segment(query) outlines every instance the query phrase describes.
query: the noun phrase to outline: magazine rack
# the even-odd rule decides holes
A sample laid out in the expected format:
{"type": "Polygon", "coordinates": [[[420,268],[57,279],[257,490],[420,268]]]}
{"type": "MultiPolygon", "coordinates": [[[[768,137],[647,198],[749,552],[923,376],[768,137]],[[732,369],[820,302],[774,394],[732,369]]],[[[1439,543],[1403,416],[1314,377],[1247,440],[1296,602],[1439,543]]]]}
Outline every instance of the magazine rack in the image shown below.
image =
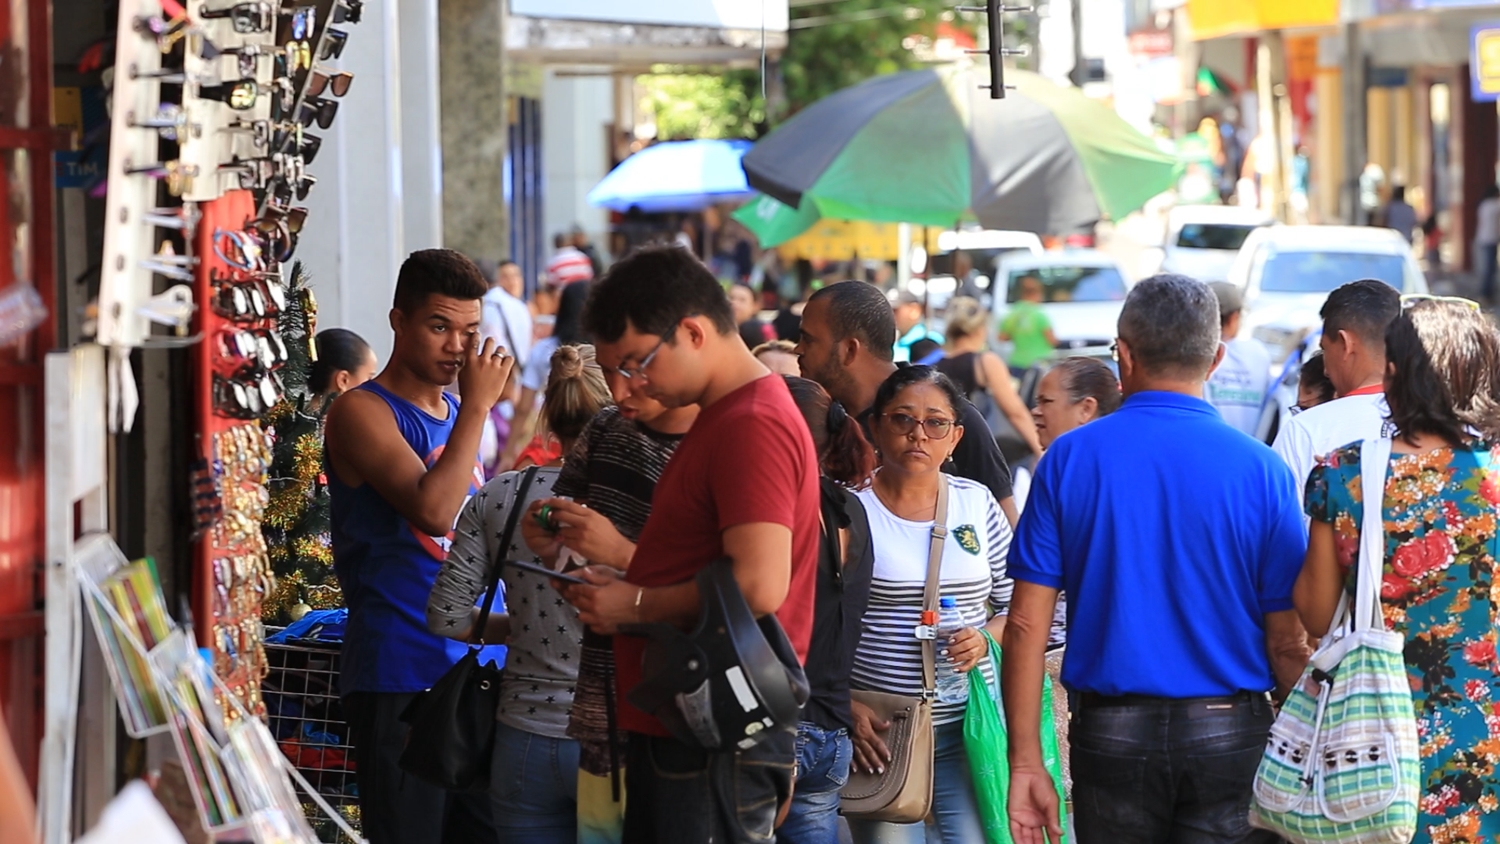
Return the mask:
{"type": "Polygon", "coordinates": [[[363,844],[360,836],[284,756],[266,726],[245,709],[239,698],[213,671],[192,643],[191,632],[175,624],[166,613],[159,587],[147,561],[129,562],[108,535],[97,534],[84,540],[78,558],[76,577],[102,649],[119,706],[132,736],[171,732],[201,824],[214,840],[250,840],[260,844],[315,844],[319,840],[303,816],[298,794],[302,791],[353,844],[363,844]],[[157,640],[152,637],[164,629],[166,633],[157,640]]]}

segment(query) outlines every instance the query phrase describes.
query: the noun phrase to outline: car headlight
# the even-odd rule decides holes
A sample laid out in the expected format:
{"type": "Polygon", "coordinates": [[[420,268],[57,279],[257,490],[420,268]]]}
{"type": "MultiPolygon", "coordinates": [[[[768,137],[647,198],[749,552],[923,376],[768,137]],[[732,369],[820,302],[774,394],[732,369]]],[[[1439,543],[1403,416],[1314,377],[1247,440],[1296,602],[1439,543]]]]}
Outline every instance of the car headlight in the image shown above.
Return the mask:
{"type": "Polygon", "coordinates": [[[1265,345],[1271,352],[1273,363],[1280,364],[1285,361],[1305,334],[1304,331],[1291,329],[1269,325],[1263,325],[1255,328],[1252,332],[1252,337],[1265,345]]]}

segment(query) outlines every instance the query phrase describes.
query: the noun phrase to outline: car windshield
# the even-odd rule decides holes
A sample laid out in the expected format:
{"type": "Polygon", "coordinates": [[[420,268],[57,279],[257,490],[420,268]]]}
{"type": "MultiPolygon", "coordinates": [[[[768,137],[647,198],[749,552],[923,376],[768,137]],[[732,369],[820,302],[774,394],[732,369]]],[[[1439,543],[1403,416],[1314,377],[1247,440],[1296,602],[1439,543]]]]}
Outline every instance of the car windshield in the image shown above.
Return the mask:
{"type": "Polygon", "coordinates": [[[1022,279],[1029,277],[1037,279],[1043,286],[1044,302],[1100,302],[1123,301],[1126,295],[1125,281],[1117,269],[1110,267],[1051,266],[1033,269],[1012,271],[1009,276],[1007,302],[1020,302],[1022,279]]]}
{"type": "Polygon", "coordinates": [[[1261,290],[1265,292],[1318,294],[1330,292],[1342,285],[1352,281],[1370,278],[1381,280],[1398,289],[1402,289],[1405,263],[1401,256],[1365,253],[1339,252],[1271,252],[1265,261],[1261,274],[1261,290]]]}
{"type": "Polygon", "coordinates": [[[1183,226],[1179,233],[1176,245],[1183,248],[1224,250],[1234,251],[1240,249],[1244,241],[1256,227],[1241,225],[1211,224],[1188,223],[1183,226]]]}
{"type": "MultiPolygon", "coordinates": [[[[1001,258],[1010,254],[1030,251],[1023,246],[1008,248],[992,248],[963,250],[971,260],[973,266],[980,274],[993,278],[1001,258]]],[[[945,275],[954,275],[953,267],[955,252],[930,255],[927,277],[935,277],[945,275]]]]}

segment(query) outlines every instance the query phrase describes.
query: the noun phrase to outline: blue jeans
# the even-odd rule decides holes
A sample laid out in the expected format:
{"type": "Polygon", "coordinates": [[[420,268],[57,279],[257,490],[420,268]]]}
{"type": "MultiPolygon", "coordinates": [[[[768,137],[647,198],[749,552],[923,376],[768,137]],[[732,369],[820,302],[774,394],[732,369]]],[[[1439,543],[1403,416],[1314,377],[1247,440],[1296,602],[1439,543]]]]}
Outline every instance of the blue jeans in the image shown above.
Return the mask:
{"type": "Polygon", "coordinates": [[[497,722],[490,785],[492,813],[500,844],[577,844],[577,791],[579,749],[576,740],[543,736],[512,727],[497,722]]]}
{"type": "Polygon", "coordinates": [[[970,768],[964,746],[962,720],[935,727],[934,780],[933,815],[937,823],[930,827],[921,822],[906,824],[850,820],[851,833],[855,844],[967,844],[985,840],[972,783],[970,768]]]}
{"type": "Polygon", "coordinates": [[[796,738],[797,773],[789,812],[776,834],[778,844],[838,844],[838,812],[840,804],[840,790],[848,780],[853,752],[852,741],[846,729],[829,730],[809,722],[800,722],[796,738]]]}
{"type": "Polygon", "coordinates": [[[1276,841],[1275,835],[1250,828],[1248,817],[1252,786],[1273,718],[1270,704],[1261,696],[1245,694],[1234,700],[1225,698],[1186,700],[1131,698],[1123,705],[1090,705],[1088,696],[1079,696],[1069,728],[1073,781],[1074,820],[1079,844],[1152,844],[1169,841],[1175,844],[1234,844],[1276,841]]]}

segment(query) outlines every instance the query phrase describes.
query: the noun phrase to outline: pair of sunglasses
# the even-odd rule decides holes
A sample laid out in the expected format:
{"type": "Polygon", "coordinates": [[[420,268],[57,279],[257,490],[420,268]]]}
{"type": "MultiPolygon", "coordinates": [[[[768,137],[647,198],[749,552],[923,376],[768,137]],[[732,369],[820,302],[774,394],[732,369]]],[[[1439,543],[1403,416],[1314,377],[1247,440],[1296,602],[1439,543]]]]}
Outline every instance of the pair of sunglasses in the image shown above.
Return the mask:
{"type": "Polygon", "coordinates": [[[332,23],[345,23],[356,24],[361,23],[364,0],[340,0],[335,6],[332,19],[332,23]]]}
{"type": "Polygon", "coordinates": [[[271,232],[281,225],[285,225],[288,231],[293,234],[300,234],[303,228],[308,211],[307,207],[299,206],[287,206],[274,203],[268,203],[251,223],[257,230],[264,232],[271,232]]]}
{"type": "MultiPolygon", "coordinates": [[[[162,103],[153,116],[143,119],[138,119],[133,112],[127,113],[127,124],[133,128],[154,129],[165,140],[176,141],[185,136],[189,127],[188,115],[180,105],[169,103],[162,103]]],[[[201,129],[195,125],[192,130],[195,136],[201,129]]]]}
{"type": "Polygon", "coordinates": [[[270,329],[251,330],[243,329],[224,329],[219,334],[219,347],[222,358],[233,362],[239,375],[256,374],[275,371],[288,361],[287,347],[277,331],[270,329]]]}
{"type": "Polygon", "coordinates": [[[229,19],[235,32],[242,34],[256,34],[270,31],[274,22],[274,10],[271,3],[258,0],[254,2],[242,2],[223,9],[212,10],[204,6],[199,9],[199,18],[204,20],[229,19]]]}
{"type": "Polygon", "coordinates": [[[287,303],[285,290],[279,281],[268,275],[261,275],[246,279],[236,279],[215,272],[211,275],[214,291],[211,304],[216,314],[230,321],[239,323],[254,322],[275,317],[284,312],[287,303]]]}
{"type": "Polygon", "coordinates": [[[329,28],[326,33],[318,55],[319,61],[328,61],[339,58],[346,47],[348,35],[347,31],[329,28]]]}
{"type": "Polygon", "coordinates": [[[146,224],[156,227],[183,231],[186,238],[191,239],[192,235],[201,216],[196,204],[189,202],[177,207],[159,208],[152,209],[142,214],[142,221],[146,224]]]}
{"type": "Polygon", "coordinates": [[[302,102],[302,109],[298,117],[298,122],[305,128],[310,128],[314,122],[322,129],[330,128],[337,114],[339,104],[337,100],[323,98],[316,96],[309,96],[302,102]]]}
{"type": "Polygon", "coordinates": [[[284,394],[284,387],[278,373],[266,372],[259,375],[224,378],[215,374],[213,382],[213,404],[215,414],[228,418],[243,420],[258,420],[279,402],[284,394]]]}
{"type": "Polygon", "coordinates": [[[344,97],[348,92],[354,77],[352,73],[347,71],[328,72],[317,69],[313,69],[308,82],[307,92],[312,97],[322,97],[326,90],[336,97],[344,97]]]}
{"type": "Polygon", "coordinates": [[[214,253],[224,264],[247,273],[257,273],[265,271],[264,251],[259,240],[247,231],[236,229],[215,228],[212,240],[214,253]]]}
{"type": "Polygon", "coordinates": [[[197,94],[200,98],[209,99],[225,103],[231,109],[241,111],[253,108],[263,91],[254,78],[246,78],[214,84],[198,85],[197,94]]]}

